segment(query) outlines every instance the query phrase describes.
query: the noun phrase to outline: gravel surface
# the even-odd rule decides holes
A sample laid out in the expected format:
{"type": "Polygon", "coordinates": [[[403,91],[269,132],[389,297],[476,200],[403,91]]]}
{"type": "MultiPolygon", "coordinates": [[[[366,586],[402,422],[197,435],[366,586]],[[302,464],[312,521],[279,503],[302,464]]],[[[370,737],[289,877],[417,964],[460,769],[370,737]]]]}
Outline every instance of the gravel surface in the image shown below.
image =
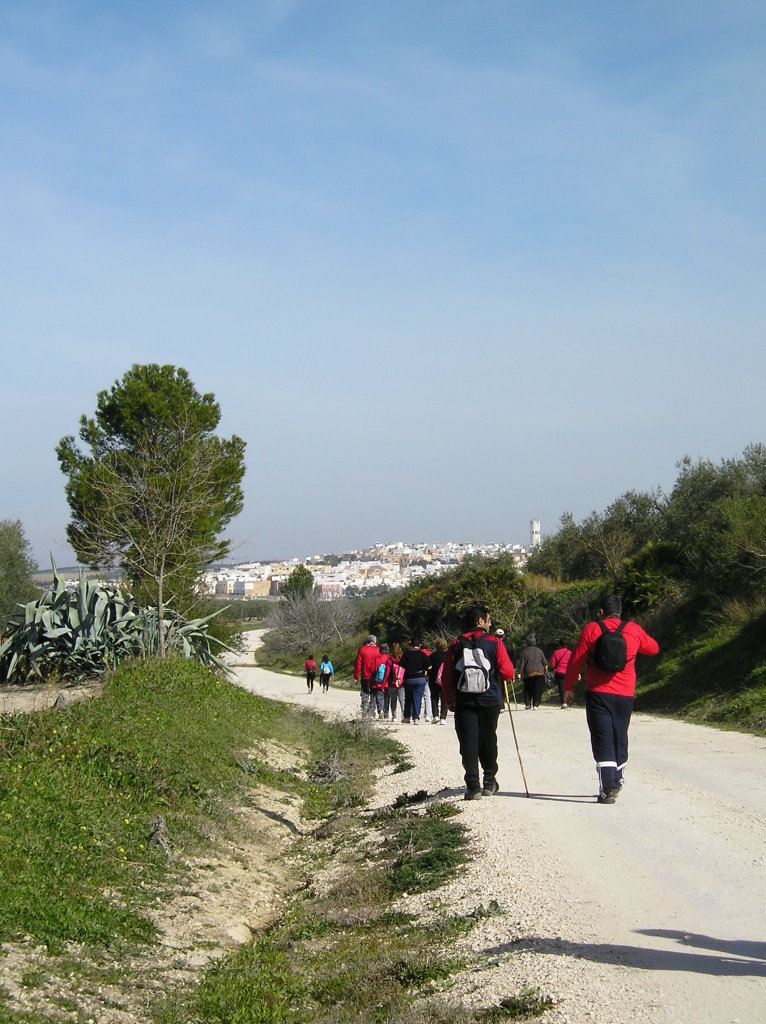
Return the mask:
{"type": "MultiPolygon", "coordinates": [[[[766,740],[636,714],[631,725],[631,758],[625,789],[615,806],[596,804],[596,778],[583,709],[542,708],[536,711],[519,710],[513,717],[530,792],[527,799],[507,711],[499,724],[499,794],[464,803],[462,769],[451,715],[446,726],[376,723],[376,727],[389,730],[409,749],[410,771],[381,777],[375,796],[379,806],[390,804],[399,794],[424,789],[456,801],[480,856],[440,893],[401,898],[403,906],[424,914],[470,912],[495,900],[501,913],[483,918],[467,939],[477,967],[460,978],[452,994],[468,1005],[489,1006],[529,985],[558,1000],[541,1019],[546,1024],[731,1024],[764,1024],[766,1015],[766,740]]],[[[358,714],[359,694],[337,689],[308,695],[305,680],[238,666],[238,684],[266,696],[288,700],[333,715],[358,714]]]]}

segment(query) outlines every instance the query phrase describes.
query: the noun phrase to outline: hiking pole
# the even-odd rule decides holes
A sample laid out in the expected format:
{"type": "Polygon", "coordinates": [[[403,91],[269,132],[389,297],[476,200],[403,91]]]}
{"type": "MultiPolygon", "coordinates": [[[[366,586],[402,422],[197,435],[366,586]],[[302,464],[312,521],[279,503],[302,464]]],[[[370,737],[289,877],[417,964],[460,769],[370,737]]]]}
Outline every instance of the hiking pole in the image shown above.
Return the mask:
{"type": "MultiPolygon", "coordinates": [[[[512,677],[511,682],[511,687],[514,699],[514,705],[517,711],[518,710],[518,706],[516,698],[514,680],[512,677]]],[[[506,691],[506,700],[507,698],[507,689],[506,691]]]]}
{"type": "Polygon", "coordinates": [[[526,797],[530,797],[520,752],[509,699],[508,694],[507,681],[503,680],[505,695],[505,699],[510,719],[519,762],[522,776],[524,782],[526,797]]]}

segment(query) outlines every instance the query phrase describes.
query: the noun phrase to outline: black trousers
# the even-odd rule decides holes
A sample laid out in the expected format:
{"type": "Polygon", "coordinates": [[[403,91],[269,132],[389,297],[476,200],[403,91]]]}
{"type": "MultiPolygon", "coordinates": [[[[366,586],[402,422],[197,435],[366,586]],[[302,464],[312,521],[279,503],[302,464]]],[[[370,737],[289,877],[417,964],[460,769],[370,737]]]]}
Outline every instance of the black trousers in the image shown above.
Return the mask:
{"type": "Polygon", "coordinates": [[[523,691],[525,706],[528,708],[533,705],[538,708],[541,703],[545,679],[544,675],[525,677],[523,680],[523,691]]]}
{"type": "Polygon", "coordinates": [[[558,692],[559,699],[559,703],[563,705],[564,701],[564,687],[565,673],[561,673],[555,672],[555,680],[558,692]]]}
{"type": "Polygon", "coordinates": [[[623,770],[628,761],[628,731],[633,705],[633,698],[607,693],[586,692],[586,718],[591,737],[591,746],[598,773],[600,792],[605,793],[622,785],[623,770]]]}
{"type": "Polygon", "coordinates": [[[498,767],[497,762],[497,726],[502,704],[493,704],[480,703],[480,697],[456,694],[455,724],[465,776],[465,783],[468,790],[481,789],[479,765],[483,772],[483,784],[488,787],[495,781],[498,767]]]}
{"type": "Polygon", "coordinates": [[[442,687],[434,683],[428,683],[431,695],[432,709],[432,715],[434,719],[440,718],[446,719],[448,710],[443,698],[442,687]]]}

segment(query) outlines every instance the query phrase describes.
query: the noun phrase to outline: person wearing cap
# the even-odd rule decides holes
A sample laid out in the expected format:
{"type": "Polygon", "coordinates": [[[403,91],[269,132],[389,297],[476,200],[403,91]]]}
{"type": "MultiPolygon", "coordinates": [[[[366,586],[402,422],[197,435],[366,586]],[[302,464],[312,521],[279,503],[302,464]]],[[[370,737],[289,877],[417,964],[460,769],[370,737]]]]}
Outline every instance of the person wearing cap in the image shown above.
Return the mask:
{"type": "Polygon", "coordinates": [[[375,705],[371,705],[371,686],[380,661],[380,651],[377,645],[377,639],[375,635],[369,634],[364,642],[357,651],[353,676],[355,681],[360,682],[361,704],[362,715],[375,714],[375,705]]]}
{"type": "Polygon", "coordinates": [[[617,595],[609,594],[601,599],[598,619],[586,624],[576,644],[566,670],[564,685],[564,701],[571,705],[575,683],[584,667],[586,691],[586,716],[599,783],[598,803],[614,805],[623,785],[623,772],[628,759],[628,731],[634,698],[636,677],[635,662],[637,654],[656,655],[659,651],[658,643],[636,622],[625,621],[621,631],[624,642],[625,667],[610,673],[593,664],[594,648],[605,630],[614,633],[621,625],[621,601],[617,595]]]}
{"type": "Polygon", "coordinates": [[[505,638],[505,632],[501,627],[495,628],[495,634],[501,641],[505,647],[506,651],[511,662],[516,662],[516,653],[513,644],[505,638]]]}
{"type": "Polygon", "coordinates": [[[525,709],[538,709],[541,703],[547,665],[547,661],[542,649],[537,646],[535,635],[526,636],[525,646],[521,652],[517,668],[517,672],[522,681],[525,709]]]}

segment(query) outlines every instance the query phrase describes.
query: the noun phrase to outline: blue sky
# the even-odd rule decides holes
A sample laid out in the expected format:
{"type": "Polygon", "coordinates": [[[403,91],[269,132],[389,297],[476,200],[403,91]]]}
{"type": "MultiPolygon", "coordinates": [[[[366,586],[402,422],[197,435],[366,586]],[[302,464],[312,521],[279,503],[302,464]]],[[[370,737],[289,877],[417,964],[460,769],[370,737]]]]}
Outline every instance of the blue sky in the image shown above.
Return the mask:
{"type": "Polygon", "coordinates": [[[344,550],[393,539],[526,542],[531,517],[552,533],[565,510],[580,518],[630,489],[671,488],[682,455],[720,460],[766,438],[766,286],[766,8],[759,2],[528,3],[481,0],[273,0],[236,3],[0,2],[0,337],[3,353],[0,395],[6,426],[0,518],[21,519],[37,559],[69,564],[64,483],[53,449],[136,361],[183,365],[200,391],[213,391],[222,409],[220,432],[247,440],[246,508],[228,531],[240,560],[344,550]]]}

